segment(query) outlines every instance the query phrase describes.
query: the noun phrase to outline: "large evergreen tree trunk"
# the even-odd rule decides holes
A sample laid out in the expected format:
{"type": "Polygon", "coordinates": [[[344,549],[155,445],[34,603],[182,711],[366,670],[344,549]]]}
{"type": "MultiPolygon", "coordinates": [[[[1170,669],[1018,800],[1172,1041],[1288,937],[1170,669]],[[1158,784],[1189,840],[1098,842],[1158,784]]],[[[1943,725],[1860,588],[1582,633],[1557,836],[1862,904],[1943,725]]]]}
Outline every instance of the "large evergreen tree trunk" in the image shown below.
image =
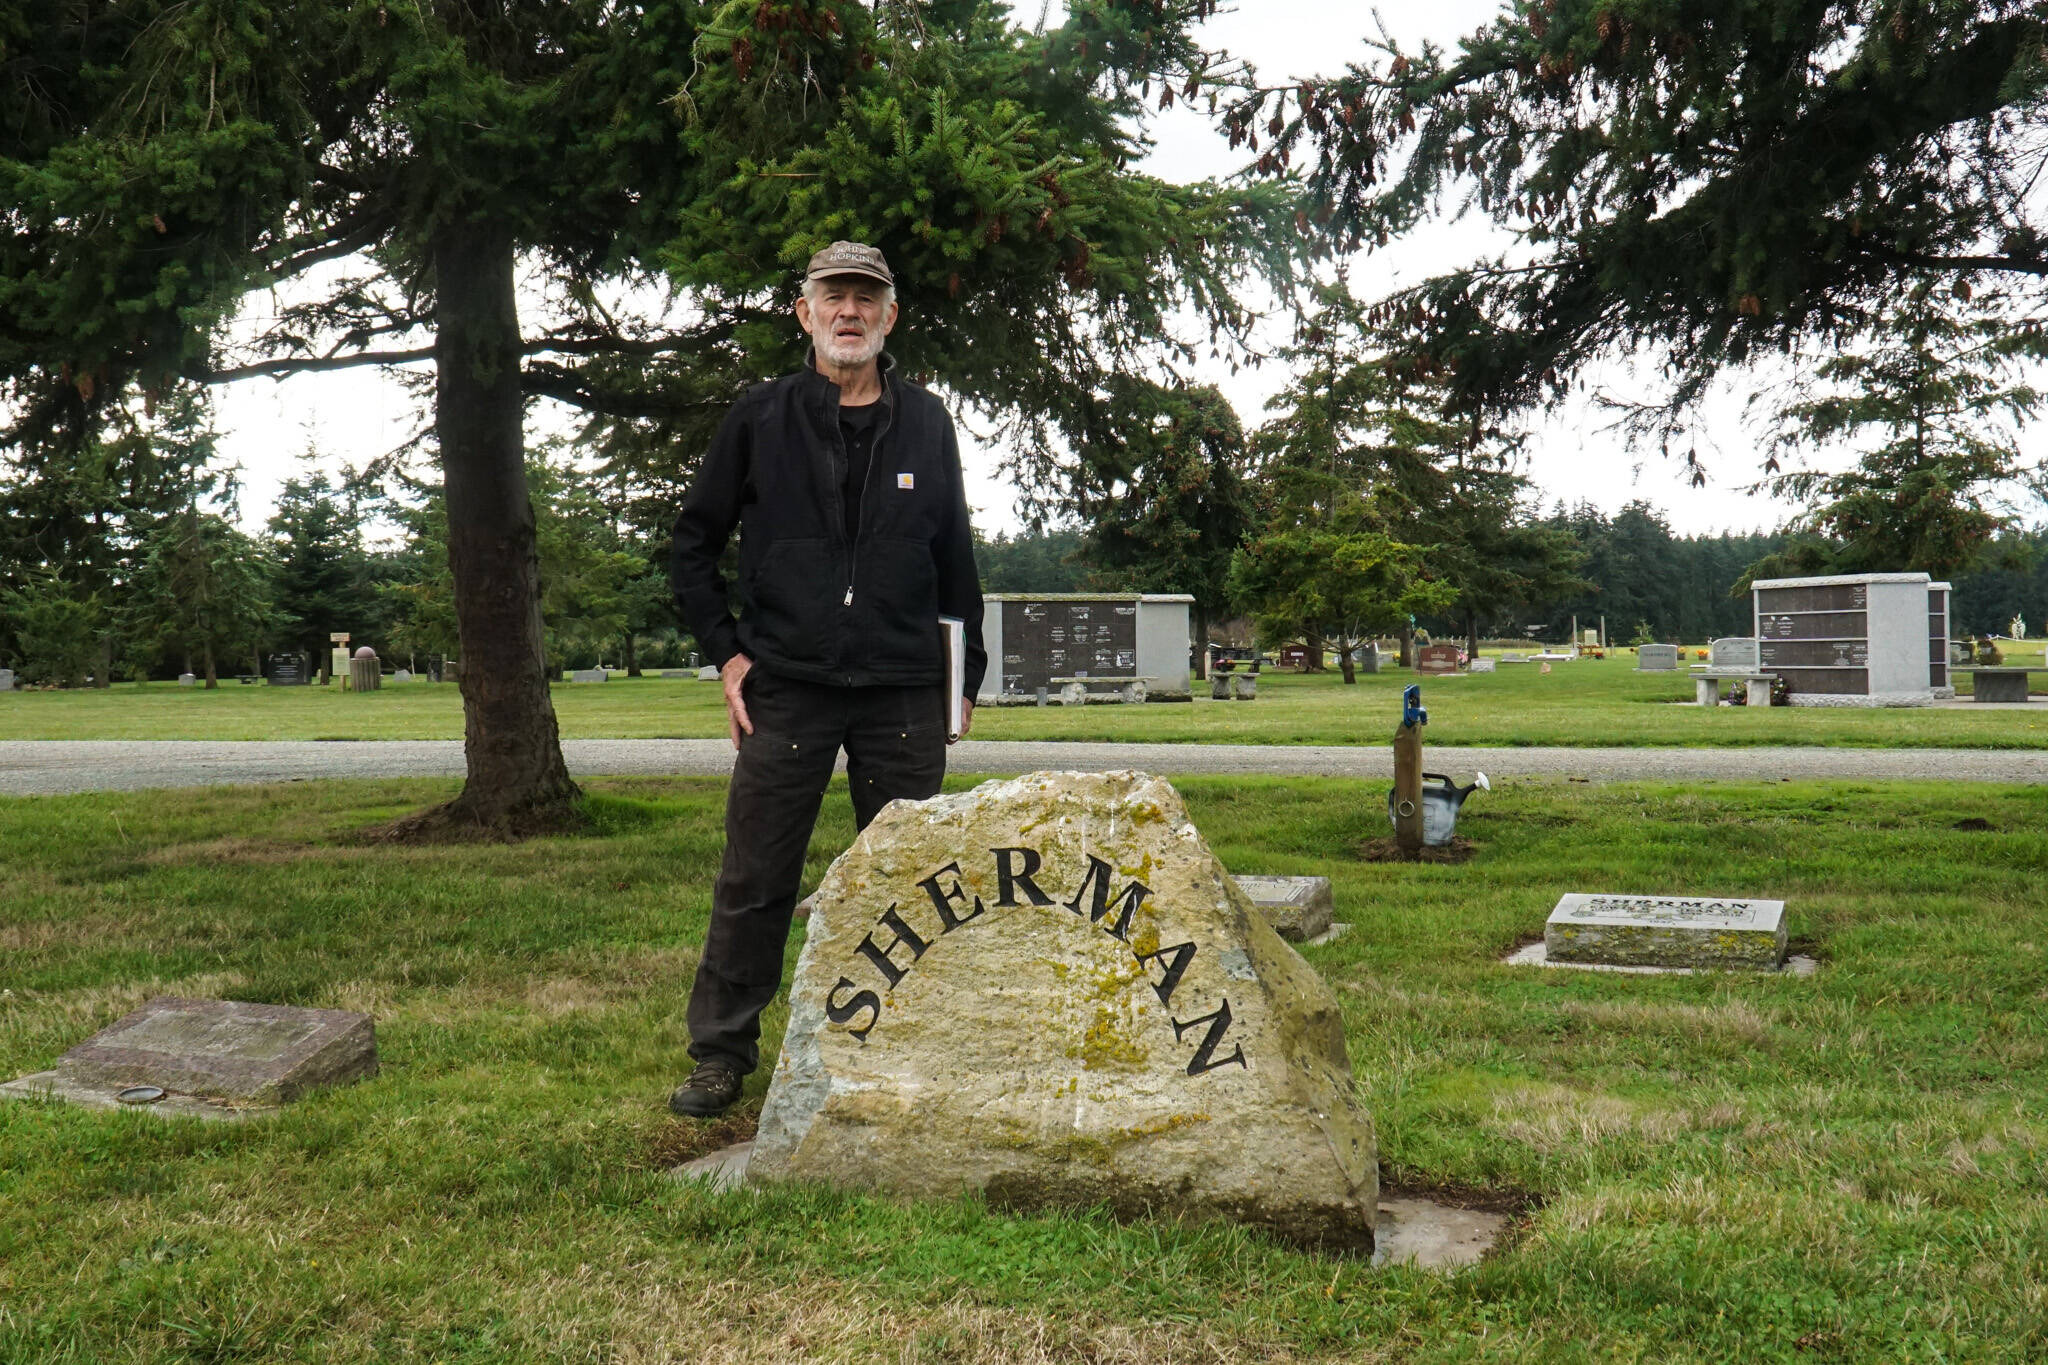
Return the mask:
{"type": "Polygon", "coordinates": [[[1412,668],[1414,664],[1414,649],[1415,629],[1413,623],[1409,621],[1402,624],[1399,636],[1399,651],[1398,664],[1404,668],[1412,668]]]}
{"type": "Polygon", "coordinates": [[[514,293],[515,245],[506,227],[478,218],[458,218],[437,229],[430,247],[436,282],[436,419],[447,509],[449,558],[461,652],[459,687],[464,701],[467,781],[456,800],[398,823],[395,837],[478,834],[516,837],[579,824],[581,793],[567,772],[548,689],[543,642],[535,522],[524,467],[520,342],[514,293]]]}
{"type": "Polygon", "coordinates": [[[1465,617],[1468,659],[1478,657],[1479,649],[1476,613],[1468,610],[1465,617]]]}
{"type": "Polygon", "coordinates": [[[204,679],[204,689],[213,690],[218,688],[218,678],[215,657],[212,645],[210,640],[203,645],[204,679]]]}
{"type": "Polygon", "coordinates": [[[629,679],[644,676],[637,655],[637,642],[634,633],[629,630],[623,636],[623,659],[626,666],[626,672],[629,679]]]}

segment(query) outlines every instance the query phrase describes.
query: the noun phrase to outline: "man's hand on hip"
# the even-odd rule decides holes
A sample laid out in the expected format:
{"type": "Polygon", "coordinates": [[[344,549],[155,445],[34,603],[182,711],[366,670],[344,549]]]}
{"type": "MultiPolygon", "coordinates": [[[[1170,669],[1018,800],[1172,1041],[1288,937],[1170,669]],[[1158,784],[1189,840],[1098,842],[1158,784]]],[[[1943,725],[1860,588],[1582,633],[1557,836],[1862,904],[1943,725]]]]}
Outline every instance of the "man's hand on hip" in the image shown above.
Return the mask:
{"type": "Polygon", "coordinates": [[[972,699],[962,698],[961,728],[958,735],[949,738],[948,743],[956,743],[960,739],[965,738],[971,728],[974,705],[972,699]]]}
{"type": "Polygon", "coordinates": [[[736,751],[739,747],[742,733],[751,736],[753,729],[742,692],[743,681],[752,667],[751,659],[743,654],[736,653],[721,667],[721,677],[728,718],[730,739],[736,751]]]}

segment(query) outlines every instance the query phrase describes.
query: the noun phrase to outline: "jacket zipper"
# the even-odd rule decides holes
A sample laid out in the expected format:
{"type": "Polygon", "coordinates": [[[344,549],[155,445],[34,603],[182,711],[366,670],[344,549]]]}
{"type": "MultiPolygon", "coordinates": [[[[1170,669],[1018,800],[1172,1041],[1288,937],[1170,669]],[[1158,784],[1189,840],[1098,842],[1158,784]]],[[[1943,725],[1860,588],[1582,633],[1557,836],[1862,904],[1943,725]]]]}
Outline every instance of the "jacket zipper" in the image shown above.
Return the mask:
{"type": "MultiPolygon", "coordinates": [[[[861,495],[861,509],[853,540],[849,543],[849,579],[843,599],[842,606],[849,607],[853,604],[857,569],[857,549],[859,536],[872,511],[870,493],[874,468],[877,464],[883,439],[892,423],[893,413],[887,405],[886,380],[884,378],[884,394],[876,401],[885,405],[876,429],[871,439],[869,468],[864,472],[861,495]]],[[[844,448],[844,438],[842,433],[838,438],[844,448]]]]}

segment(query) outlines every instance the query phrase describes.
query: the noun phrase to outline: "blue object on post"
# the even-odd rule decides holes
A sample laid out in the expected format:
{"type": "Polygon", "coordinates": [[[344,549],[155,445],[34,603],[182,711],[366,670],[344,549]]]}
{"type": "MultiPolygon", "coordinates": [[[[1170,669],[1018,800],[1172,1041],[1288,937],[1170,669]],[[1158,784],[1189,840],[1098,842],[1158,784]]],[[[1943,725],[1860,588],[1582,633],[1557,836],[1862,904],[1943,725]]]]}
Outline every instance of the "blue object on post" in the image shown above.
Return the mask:
{"type": "Polygon", "coordinates": [[[1402,725],[1427,725],[1427,713],[1420,703],[1420,684],[1411,684],[1404,688],[1402,725]]]}

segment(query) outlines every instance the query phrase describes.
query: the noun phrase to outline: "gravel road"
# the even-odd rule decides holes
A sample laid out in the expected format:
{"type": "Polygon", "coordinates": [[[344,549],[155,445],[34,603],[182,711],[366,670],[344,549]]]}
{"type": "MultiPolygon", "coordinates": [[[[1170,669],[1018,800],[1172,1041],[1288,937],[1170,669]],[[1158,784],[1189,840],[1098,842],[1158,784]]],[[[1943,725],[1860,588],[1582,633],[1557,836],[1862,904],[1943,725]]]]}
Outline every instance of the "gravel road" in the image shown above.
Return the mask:
{"type": "MultiPolygon", "coordinates": [[[[0,795],[16,796],[102,790],[130,790],[336,778],[455,776],[465,771],[460,741],[228,742],[0,741],[0,795]]],[[[1613,748],[1609,749],[1432,747],[1426,765],[1456,776],[1483,769],[1492,778],[1542,777],[1601,781],[1813,778],[2048,783],[2048,751],[1767,747],[1742,749],[1613,748]]],[[[1382,747],[964,741],[953,752],[951,767],[958,773],[1012,774],[1042,769],[1096,770],[1131,767],[1166,775],[1234,773],[1391,779],[1391,751],[1382,747]]],[[[563,746],[571,771],[579,775],[727,775],[733,754],[725,740],[568,740],[563,746]]]]}

